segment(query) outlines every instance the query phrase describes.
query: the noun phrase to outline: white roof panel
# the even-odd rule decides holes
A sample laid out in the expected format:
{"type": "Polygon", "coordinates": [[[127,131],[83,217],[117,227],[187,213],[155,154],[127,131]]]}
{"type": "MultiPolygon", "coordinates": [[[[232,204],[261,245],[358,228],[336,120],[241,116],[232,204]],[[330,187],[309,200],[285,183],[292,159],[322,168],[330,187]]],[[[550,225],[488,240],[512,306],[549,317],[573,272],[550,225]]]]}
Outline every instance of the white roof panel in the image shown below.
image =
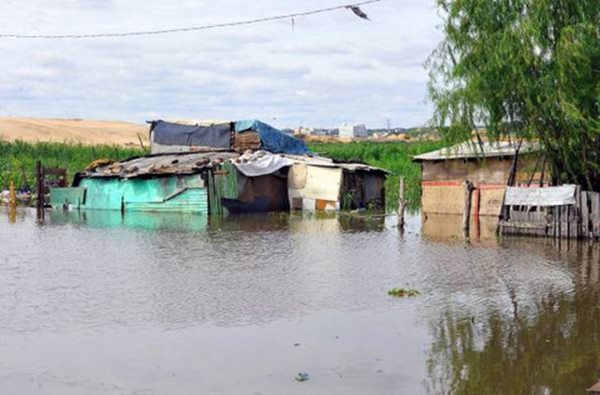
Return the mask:
{"type": "MultiPolygon", "coordinates": [[[[450,147],[441,149],[416,156],[412,159],[415,161],[433,161],[453,159],[481,158],[490,157],[514,156],[518,146],[517,142],[500,141],[498,142],[484,142],[481,145],[475,141],[470,141],[450,147]]],[[[521,145],[520,154],[535,152],[540,150],[539,144],[524,141],[521,145]]]]}

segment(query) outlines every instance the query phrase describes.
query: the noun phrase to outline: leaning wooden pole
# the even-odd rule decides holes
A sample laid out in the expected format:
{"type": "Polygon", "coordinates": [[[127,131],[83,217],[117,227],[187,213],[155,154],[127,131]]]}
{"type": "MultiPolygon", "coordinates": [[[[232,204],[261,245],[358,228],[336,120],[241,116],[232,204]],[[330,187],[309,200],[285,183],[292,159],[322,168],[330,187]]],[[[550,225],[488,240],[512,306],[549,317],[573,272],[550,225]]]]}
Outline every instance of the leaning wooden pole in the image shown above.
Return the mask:
{"type": "Polygon", "coordinates": [[[399,192],[398,209],[397,213],[398,221],[398,227],[403,230],[405,223],[404,216],[406,203],[405,196],[405,182],[404,177],[400,176],[399,181],[399,192]]]}
{"type": "Polygon", "coordinates": [[[472,202],[472,198],[473,184],[469,180],[465,180],[464,186],[465,194],[465,200],[463,216],[463,223],[462,227],[466,237],[469,238],[470,226],[470,217],[472,202]]]}

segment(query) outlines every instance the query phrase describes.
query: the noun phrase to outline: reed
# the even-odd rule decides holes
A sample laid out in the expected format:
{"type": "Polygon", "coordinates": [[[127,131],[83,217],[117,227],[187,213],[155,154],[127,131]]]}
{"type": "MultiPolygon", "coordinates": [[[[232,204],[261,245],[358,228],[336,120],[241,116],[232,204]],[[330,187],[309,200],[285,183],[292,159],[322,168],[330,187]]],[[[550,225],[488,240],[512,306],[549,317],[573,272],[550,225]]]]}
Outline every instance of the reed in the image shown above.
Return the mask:
{"type": "Polygon", "coordinates": [[[32,143],[20,141],[9,142],[0,140],[0,190],[6,190],[12,181],[18,190],[33,190],[35,186],[35,163],[38,159],[47,167],[62,167],[67,168],[68,176],[72,178],[74,174],[84,168],[95,159],[104,158],[109,158],[113,160],[120,160],[130,157],[145,154],[140,148],[129,148],[120,146],[100,145],[93,146],[80,144],[45,142],[32,143]]]}

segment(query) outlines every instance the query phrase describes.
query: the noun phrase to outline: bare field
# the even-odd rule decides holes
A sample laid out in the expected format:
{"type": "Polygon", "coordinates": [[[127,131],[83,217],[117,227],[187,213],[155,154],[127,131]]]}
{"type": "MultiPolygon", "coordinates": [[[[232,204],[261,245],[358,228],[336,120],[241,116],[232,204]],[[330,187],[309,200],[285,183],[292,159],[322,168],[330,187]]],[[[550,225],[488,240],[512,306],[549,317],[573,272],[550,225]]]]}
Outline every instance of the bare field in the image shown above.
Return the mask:
{"type": "Polygon", "coordinates": [[[24,118],[6,118],[0,117],[0,140],[11,141],[20,140],[30,142],[44,141],[53,142],[80,143],[92,145],[103,144],[127,146],[140,146],[139,137],[146,145],[148,141],[148,125],[117,121],[80,120],[76,119],[46,119],[24,118]]]}

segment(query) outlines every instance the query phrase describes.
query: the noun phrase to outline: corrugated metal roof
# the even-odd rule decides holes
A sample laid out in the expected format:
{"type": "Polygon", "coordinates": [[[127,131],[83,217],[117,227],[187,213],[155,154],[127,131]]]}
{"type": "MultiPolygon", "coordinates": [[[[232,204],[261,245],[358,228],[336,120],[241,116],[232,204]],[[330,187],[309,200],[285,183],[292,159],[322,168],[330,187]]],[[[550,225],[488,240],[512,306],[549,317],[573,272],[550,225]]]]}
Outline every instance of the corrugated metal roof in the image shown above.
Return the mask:
{"type": "MultiPolygon", "coordinates": [[[[156,175],[191,174],[198,173],[217,164],[239,158],[240,154],[233,152],[218,151],[214,152],[189,152],[151,155],[133,158],[123,161],[101,165],[78,173],[78,178],[91,177],[104,177],[131,178],[156,175]]],[[[370,171],[388,173],[386,170],[360,163],[335,163],[332,159],[318,156],[314,157],[296,155],[268,154],[273,155],[278,155],[289,159],[295,163],[300,163],[313,166],[340,168],[350,171],[370,171]]]]}
{"type": "MultiPolygon", "coordinates": [[[[514,156],[519,143],[506,141],[494,142],[483,142],[482,146],[478,142],[471,141],[419,155],[413,157],[413,161],[433,161],[444,160],[495,157],[514,156]]],[[[540,150],[539,144],[523,141],[520,150],[520,154],[535,152],[540,150]]]]}
{"type": "Polygon", "coordinates": [[[562,185],[564,186],[537,188],[509,187],[506,190],[504,205],[539,206],[552,206],[573,205],[576,203],[575,196],[576,185],[562,185]]]}
{"type": "Polygon", "coordinates": [[[322,157],[315,156],[315,157],[304,156],[290,155],[283,155],[283,156],[292,160],[296,163],[322,167],[339,168],[354,172],[355,171],[371,171],[384,173],[389,174],[387,170],[361,163],[341,163],[337,162],[330,158],[322,157]]]}
{"type": "Polygon", "coordinates": [[[120,162],[116,162],[79,173],[79,177],[109,177],[132,178],[151,175],[188,174],[194,174],[200,172],[204,169],[231,159],[239,157],[239,154],[231,152],[192,152],[190,153],[181,153],[152,155],[134,158],[120,162]]]}

